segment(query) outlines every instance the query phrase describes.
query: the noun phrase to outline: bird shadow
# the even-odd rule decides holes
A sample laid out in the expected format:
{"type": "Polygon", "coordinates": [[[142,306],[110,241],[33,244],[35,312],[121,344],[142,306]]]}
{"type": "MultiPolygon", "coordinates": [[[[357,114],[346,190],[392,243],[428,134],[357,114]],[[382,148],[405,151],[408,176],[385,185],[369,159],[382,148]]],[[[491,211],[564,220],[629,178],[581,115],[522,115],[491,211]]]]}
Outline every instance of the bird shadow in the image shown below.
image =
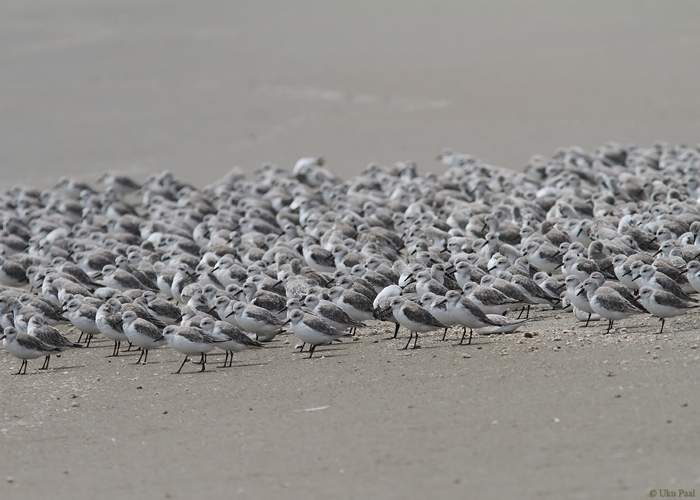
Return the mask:
{"type": "Polygon", "coordinates": [[[270,362],[250,363],[236,363],[234,360],[234,364],[230,366],[222,367],[224,366],[217,366],[218,369],[243,368],[248,367],[254,367],[268,365],[270,364],[270,362]]]}
{"type": "Polygon", "coordinates": [[[60,366],[53,367],[55,366],[52,366],[45,370],[41,370],[39,371],[48,372],[56,372],[68,370],[72,370],[82,368],[84,368],[88,365],[82,364],[78,365],[60,366]]]}

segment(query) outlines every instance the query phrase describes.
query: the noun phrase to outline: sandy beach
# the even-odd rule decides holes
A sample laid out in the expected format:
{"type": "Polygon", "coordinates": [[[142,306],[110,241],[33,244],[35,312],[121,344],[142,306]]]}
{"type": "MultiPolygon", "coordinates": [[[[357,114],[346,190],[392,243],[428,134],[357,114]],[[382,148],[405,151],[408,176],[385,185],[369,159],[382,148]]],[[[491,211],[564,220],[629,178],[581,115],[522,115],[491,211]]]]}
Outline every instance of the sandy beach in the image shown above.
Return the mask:
{"type": "MultiPolygon", "coordinates": [[[[301,156],[325,156],[329,170],[350,178],[371,162],[417,161],[421,172],[442,171],[435,157],[445,146],[518,171],[537,153],[550,157],[557,148],[576,144],[591,150],[610,140],[647,146],[656,141],[692,145],[700,142],[700,95],[697,91],[700,5],[695,2],[455,2],[298,2],[284,6],[271,2],[23,2],[5,1],[0,18],[0,189],[19,184],[48,188],[65,175],[92,182],[106,171],[122,171],[140,180],[165,169],[201,188],[237,165],[249,173],[268,161],[290,169],[301,156]]],[[[700,402],[696,373],[700,352],[700,314],[670,319],[662,336],[656,319],[646,316],[627,319],[609,336],[600,322],[584,329],[570,314],[539,308],[525,328],[512,335],[476,336],[471,346],[458,346],[456,330],[447,343],[436,334],[421,336],[422,349],[401,352],[407,333],[387,341],[394,327],[376,322],[354,339],[319,349],[312,360],[295,352],[296,338],[283,335],[265,349],[239,353],[232,368],[218,368],[224,354],[215,356],[204,374],[190,364],[173,376],[183,358],[167,348],[152,352],[147,365],[136,365],[134,352],[112,359],[109,340],[55,359],[47,372],[36,371],[40,361],[31,361],[27,376],[14,376],[20,361],[0,351],[0,499],[144,498],[369,498],[390,499],[465,498],[638,499],[700,490],[697,425],[700,402]]]]}
{"type": "Polygon", "coordinates": [[[668,332],[657,336],[658,321],[650,317],[625,320],[614,334],[605,336],[603,323],[584,328],[569,314],[537,309],[527,327],[512,335],[476,336],[471,345],[458,345],[457,330],[443,343],[439,334],[423,336],[420,350],[402,352],[406,331],[397,340],[387,340],[394,327],[379,325],[360,334],[359,339],[319,348],[314,359],[295,351],[295,338],[285,335],[263,350],[240,353],[231,369],[214,368],[224,356],[213,355],[207,372],[188,364],[181,375],[173,375],[183,358],[168,348],[152,352],[147,365],[134,365],[135,352],[111,360],[111,341],[98,341],[85,352],[70,352],[55,360],[49,372],[36,372],[37,362],[31,362],[28,376],[13,376],[20,362],[4,354],[0,359],[3,394],[3,478],[0,488],[3,498],[188,498],[203,494],[212,498],[358,498],[479,498],[647,498],[651,489],[700,489],[695,433],[698,411],[698,381],[692,376],[700,356],[699,315],[669,321],[668,332]]]}

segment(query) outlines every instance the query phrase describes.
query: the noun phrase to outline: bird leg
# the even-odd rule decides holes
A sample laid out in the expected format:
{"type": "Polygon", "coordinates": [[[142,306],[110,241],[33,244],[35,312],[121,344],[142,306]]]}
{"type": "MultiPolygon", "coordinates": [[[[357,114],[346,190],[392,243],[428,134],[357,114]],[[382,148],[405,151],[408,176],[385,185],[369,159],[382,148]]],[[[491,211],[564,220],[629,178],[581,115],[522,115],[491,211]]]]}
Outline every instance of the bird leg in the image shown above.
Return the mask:
{"type": "Polygon", "coordinates": [[[610,319],[609,321],[608,328],[606,332],[606,334],[609,334],[613,327],[614,320],[610,319]]]}
{"type": "Polygon", "coordinates": [[[412,348],[412,349],[416,349],[421,347],[419,346],[417,346],[418,335],[418,331],[417,333],[416,331],[414,340],[414,344],[412,348]]]}
{"type": "Polygon", "coordinates": [[[26,369],[28,361],[25,359],[23,359],[21,364],[19,370],[15,375],[23,374],[22,373],[23,367],[24,369],[24,374],[26,374],[26,369]]]}
{"type": "Polygon", "coordinates": [[[189,359],[187,355],[185,355],[185,358],[180,366],[180,367],[176,373],[175,371],[175,374],[179,374],[181,371],[181,370],[185,364],[185,363],[189,361],[189,359]]]}
{"type": "MultiPolygon", "coordinates": [[[[464,327],[464,329],[462,337],[460,341],[459,345],[462,345],[465,337],[466,335],[466,327],[464,327]]],[[[470,345],[472,340],[473,332],[473,331],[470,327],[470,333],[469,340],[467,344],[468,345],[470,345]]]]}
{"type": "Polygon", "coordinates": [[[408,349],[408,347],[413,337],[413,332],[410,332],[410,334],[409,339],[407,343],[403,348],[399,350],[404,350],[408,349]]]}

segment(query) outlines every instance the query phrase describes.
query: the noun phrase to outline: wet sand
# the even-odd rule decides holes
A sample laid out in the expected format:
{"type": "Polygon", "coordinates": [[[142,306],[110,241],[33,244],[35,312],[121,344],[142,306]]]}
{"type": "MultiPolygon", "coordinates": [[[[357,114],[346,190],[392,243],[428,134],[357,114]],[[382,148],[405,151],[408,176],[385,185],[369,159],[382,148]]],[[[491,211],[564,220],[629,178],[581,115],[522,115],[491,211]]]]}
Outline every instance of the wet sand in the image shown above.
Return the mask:
{"type": "Polygon", "coordinates": [[[0,487],[2,498],[213,498],[553,498],[646,498],[650,489],[689,490],[700,487],[697,454],[698,383],[693,374],[700,358],[699,314],[669,320],[666,334],[656,336],[658,321],[649,317],[624,320],[616,332],[606,336],[601,322],[584,329],[570,314],[538,309],[524,329],[511,335],[475,336],[472,345],[458,345],[457,330],[443,343],[440,334],[423,335],[418,350],[401,351],[407,336],[386,341],[394,327],[377,324],[354,340],[319,348],[311,360],[295,351],[296,338],[282,335],[265,349],[240,353],[231,369],[217,368],[224,356],[212,354],[207,372],[187,363],[181,375],[173,375],[183,358],[168,348],[152,352],[147,365],[134,365],[135,352],[111,359],[111,342],[103,341],[81,352],[72,351],[53,361],[49,372],[37,372],[40,361],[31,361],[27,376],[12,376],[20,361],[1,355],[3,476],[0,487]]]}
{"type": "MultiPolygon", "coordinates": [[[[440,169],[433,158],[444,146],[471,153],[491,163],[520,169],[534,153],[550,156],[556,148],[574,143],[591,150],[609,139],[646,145],[658,140],[695,145],[700,124],[696,61],[700,60],[699,9],[695,2],[531,2],[423,2],[335,2],[331,5],[199,2],[10,2],[3,6],[0,85],[0,187],[21,183],[48,188],[65,174],[92,181],[106,170],[122,170],[140,179],[166,168],[199,187],[220,177],[235,164],[250,172],[266,161],[289,167],[301,156],[325,155],[330,169],[349,177],[373,161],[417,160],[422,172],[440,169]]],[[[398,351],[405,339],[385,341],[389,326],[317,352],[318,359],[306,360],[294,352],[294,337],[283,337],[264,350],[237,355],[234,367],[173,375],[182,358],[169,350],[154,351],[148,365],[136,367],[134,354],[107,360],[112,347],[105,341],[54,360],[48,373],[37,372],[38,361],[31,361],[27,376],[13,376],[20,362],[1,351],[0,498],[359,498],[647,498],[650,490],[700,490],[700,469],[697,458],[699,315],[669,320],[668,333],[657,337],[658,322],[648,317],[620,322],[628,330],[603,337],[603,324],[583,329],[569,316],[538,309],[525,331],[537,334],[476,337],[472,346],[457,346],[428,334],[417,351],[398,351]]]]}

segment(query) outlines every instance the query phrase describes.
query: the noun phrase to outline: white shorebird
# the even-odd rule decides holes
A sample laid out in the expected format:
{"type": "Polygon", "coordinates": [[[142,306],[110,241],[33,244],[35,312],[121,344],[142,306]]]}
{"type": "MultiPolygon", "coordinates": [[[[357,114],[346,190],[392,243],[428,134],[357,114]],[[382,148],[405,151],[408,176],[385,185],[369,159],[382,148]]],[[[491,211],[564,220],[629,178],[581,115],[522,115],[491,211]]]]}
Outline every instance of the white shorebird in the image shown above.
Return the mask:
{"type": "Polygon", "coordinates": [[[308,358],[311,358],[317,345],[327,344],[333,341],[349,334],[344,331],[338,330],[334,328],[317,316],[311,314],[305,313],[301,309],[297,309],[290,312],[289,316],[292,332],[302,341],[310,345],[308,358]]]}
{"type": "Polygon", "coordinates": [[[685,293],[677,282],[668,276],[661,272],[656,270],[652,265],[642,265],[634,279],[636,281],[641,280],[643,286],[650,286],[653,288],[666,291],[686,301],[692,301],[692,298],[685,293]]]}
{"type": "Polygon", "coordinates": [[[206,354],[214,348],[216,343],[225,342],[210,335],[200,328],[189,326],[183,326],[169,325],[163,330],[162,334],[171,348],[180,353],[185,355],[185,358],[175,374],[179,374],[184,366],[189,360],[190,355],[201,354],[201,367],[200,372],[205,371],[206,363],[206,354]]]}
{"type": "Polygon", "coordinates": [[[482,277],[480,285],[489,286],[499,291],[508,297],[517,301],[517,305],[523,308],[520,313],[522,316],[526,306],[529,316],[529,307],[538,303],[534,300],[519,287],[513,283],[502,278],[498,278],[492,275],[487,275],[482,277]]]}
{"type": "Polygon", "coordinates": [[[525,323],[529,321],[527,318],[519,319],[513,319],[498,315],[491,314],[486,317],[495,324],[474,329],[475,332],[480,335],[503,334],[512,333],[525,323]]]}
{"type": "Polygon", "coordinates": [[[136,346],[141,348],[141,353],[136,364],[140,364],[143,357],[143,364],[147,363],[148,351],[159,348],[166,344],[166,341],[162,334],[162,330],[146,320],[137,317],[137,314],[133,311],[127,311],[122,314],[123,330],[126,335],[129,342],[136,346]]]}
{"type": "Polygon", "coordinates": [[[694,309],[700,308],[700,303],[682,299],[671,293],[663,290],[655,289],[649,286],[643,286],[640,290],[640,300],[649,313],[661,319],[661,328],[659,334],[663,333],[666,318],[681,316],[694,309]]]}
{"type": "Polygon", "coordinates": [[[338,330],[345,330],[350,328],[352,333],[357,327],[366,327],[367,325],[350,317],[343,309],[330,301],[321,298],[317,295],[312,294],[307,296],[304,301],[304,305],[307,307],[332,327],[338,330]]]}
{"type": "Polygon", "coordinates": [[[389,303],[394,315],[399,324],[409,330],[410,334],[408,341],[402,350],[406,350],[415,336],[413,349],[417,349],[418,334],[446,328],[448,325],[441,323],[424,308],[402,297],[392,297],[389,303]]]}
{"type": "Polygon", "coordinates": [[[2,337],[0,337],[3,341],[3,345],[11,355],[22,360],[19,370],[16,374],[26,374],[26,371],[29,359],[35,359],[44,356],[49,356],[61,352],[60,348],[49,345],[25,333],[19,333],[15,328],[10,326],[5,328],[2,337]]]}
{"type": "Polygon", "coordinates": [[[280,320],[276,315],[266,310],[254,305],[248,305],[242,302],[239,302],[234,304],[227,316],[234,316],[238,327],[247,332],[255,334],[256,340],[263,342],[268,342],[274,339],[276,335],[280,333],[286,322],[280,320]]]}
{"type": "Polygon", "coordinates": [[[627,300],[614,289],[607,286],[598,286],[594,280],[588,279],[582,285],[585,291],[589,300],[591,309],[602,318],[609,319],[608,327],[606,333],[610,333],[613,327],[614,321],[627,318],[636,314],[642,314],[647,312],[641,304],[631,302],[627,300]]]}
{"type": "Polygon", "coordinates": [[[179,307],[167,300],[157,296],[155,292],[151,291],[146,291],[142,294],[147,304],[146,308],[148,313],[159,320],[166,325],[174,324],[180,320],[182,316],[182,312],[179,307]]]}
{"type": "Polygon", "coordinates": [[[331,288],[328,292],[331,302],[345,311],[349,317],[356,321],[361,322],[372,319],[374,310],[372,301],[363,294],[337,286],[331,288]]]}
{"type": "Polygon", "coordinates": [[[687,264],[687,277],[690,285],[696,293],[700,293],[700,261],[692,261],[687,264]]]}
{"type": "Polygon", "coordinates": [[[449,327],[456,326],[458,323],[454,321],[454,319],[452,315],[448,313],[448,307],[444,296],[437,295],[431,292],[428,292],[421,295],[417,302],[420,306],[424,308],[440,322],[446,325],[442,338],[443,342],[446,338],[449,327]]]}
{"type": "MultiPolygon", "coordinates": [[[[570,275],[565,278],[566,294],[568,300],[574,308],[574,314],[577,320],[581,320],[585,315],[585,323],[584,327],[587,327],[593,315],[596,314],[591,307],[588,295],[582,283],[578,277],[573,275],[570,275]],[[578,311],[584,313],[579,315],[578,311]]],[[[592,282],[596,288],[600,285],[597,281],[588,279],[592,282]]]]}
{"type": "Polygon", "coordinates": [[[550,243],[539,243],[535,241],[528,241],[522,251],[527,260],[538,269],[552,275],[562,264],[562,256],[560,251],[557,247],[550,243]]]}
{"type": "Polygon", "coordinates": [[[95,322],[101,333],[106,337],[114,342],[112,357],[118,356],[122,341],[129,341],[123,330],[122,322],[121,306],[117,299],[111,298],[98,308],[95,317],[95,322]]]}
{"type": "MultiPolygon", "coordinates": [[[[70,340],[66,337],[56,328],[46,323],[45,319],[40,315],[34,315],[29,320],[27,328],[27,334],[38,339],[43,343],[50,346],[55,347],[63,351],[69,348],[82,348],[83,346],[70,340]]],[[[50,358],[50,354],[46,354],[44,363],[40,369],[48,369],[50,358]]]]}
{"type": "Polygon", "coordinates": [[[135,277],[130,273],[111,264],[108,264],[102,269],[102,273],[101,281],[105,286],[119,290],[123,292],[133,289],[145,289],[146,287],[135,277]]]}
{"type": "Polygon", "coordinates": [[[466,329],[470,328],[470,335],[468,344],[471,344],[472,339],[473,329],[489,327],[503,326],[502,324],[491,319],[472,301],[468,298],[456,291],[448,291],[445,297],[447,305],[447,313],[451,316],[453,322],[463,327],[463,334],[459,344],[462,345],[466,334],[466,329]]]}
{"type": "Polygon", "coordinates": [[[520,307],[521,302],[506,295],[493,287],[470,282],[465,285],[463,294],[487,314],[502,314],[512,309],[520,307]]]}
{"type": "Polygon", "coordinates": [[[250,337],[244,332],[238,328],[230,324],[223,321],[215,321],[212,317],[202,319],[200,323],[200,328],[219,341],[216,345],[217,348],[224,350],[226,354],[222,368],[228,367],[232,366],[234,352],[239,352],[253,348],[263,348],[265,345],[250,337]]]}
{"type": "Polygon", "coordinates": [[[393,336],[390,338],[396,338],[400,327],[400,323],[396,319],[393,314],[393,310],[390,306],[390,301],[392,297],[402,295],[402,288],[398,285],[392,285],[387,287],[379,293],[373,302],[374,311],[373,312],[374,318],[380,321],[395,322],[395,328],[393,336]]]}
{"type": "Polygon", "coordinates": [[[64,314],[76,328],[87,336],[87,342],[85,347],[89,347],[91,341],[93,336],[101,334],[101,332],[95,321],[96,318],[97,308],[76,298],[67,302],[64,308],[64,314]]]}

